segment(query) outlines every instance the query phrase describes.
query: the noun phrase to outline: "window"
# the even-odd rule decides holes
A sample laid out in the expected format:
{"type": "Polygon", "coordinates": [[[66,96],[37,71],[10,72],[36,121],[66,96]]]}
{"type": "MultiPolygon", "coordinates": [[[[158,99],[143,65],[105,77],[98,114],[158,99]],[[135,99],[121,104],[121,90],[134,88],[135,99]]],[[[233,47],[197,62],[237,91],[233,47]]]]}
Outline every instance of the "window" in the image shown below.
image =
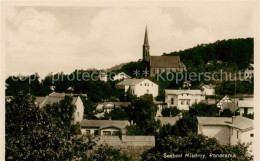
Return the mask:
{"type": "Polygon", "coordinates": [[[184,100],[181,100],[181,105],[184,105],[184,100]]]}
{"type": "Polygon", "coordinates": [[[139,85],[142,86],[142,83],[139,85]]]}
{"type": "Polygon", "coordinates": [[[90,135],[90,130],[86,130],[86,135],[90,135]]]}
{"type": "Polygon", "coordinates": [[[237,140],[239,136],[239,132],[237,130],[237,140]]]}
{"type": "Polygon", "coordinates": [[[147,90],[147,94],[149,94],[149,90],[147,90]]]}
{"type": "Polygon", "coordinates": [[[190,100],[187,100],[187,105],[190,105],[190,100]]]}
{"type": "Polygon", "coordinates": [[[79,116],[79,112],[77,112],[78,118],[79,116]]]}
{"type": "Polygon", "coordinates": [[[248,114],[248,108],[244,108],[244,114],[248,114]]]}
{"type": "Polygon", "coordinates": [[[98,130],[94,130],[94,135],[97,136],[98,134],[98,130]]]}
{"type": "Polygon", "coordinates": [[[145,85],[146,87],[146,82],[145,85]]]}
{"type": "Polygon", "coordinates": [[[254,137],[254,134],[252,133],[251,132],[250,137],[254,137]]]}
{"type": "Polygon", "coordinates": [[[112,136],[118,136],[119,135],[119,131],[113,131],[112,134],[112,136]]]}
{"type": "Polygon", "coordinates": [[[103,135],[106,136],[111,136],[111,131],[103,131],[103,135]]]}
{"type": "Polygon", "coordinates": [[[171,98],[171,104],[174,104],[174,98],[171,98]]]}

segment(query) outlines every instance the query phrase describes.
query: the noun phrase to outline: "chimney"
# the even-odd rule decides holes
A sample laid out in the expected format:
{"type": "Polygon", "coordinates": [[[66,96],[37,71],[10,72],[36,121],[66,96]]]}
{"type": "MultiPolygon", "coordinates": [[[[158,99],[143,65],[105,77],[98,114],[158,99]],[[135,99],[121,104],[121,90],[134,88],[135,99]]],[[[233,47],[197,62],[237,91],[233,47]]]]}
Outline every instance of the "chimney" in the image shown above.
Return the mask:
{"type": "Polygon", "coordinates": [[[133,125],[134,124],[132,119],[130,122],[130,125],[133,125]]]}

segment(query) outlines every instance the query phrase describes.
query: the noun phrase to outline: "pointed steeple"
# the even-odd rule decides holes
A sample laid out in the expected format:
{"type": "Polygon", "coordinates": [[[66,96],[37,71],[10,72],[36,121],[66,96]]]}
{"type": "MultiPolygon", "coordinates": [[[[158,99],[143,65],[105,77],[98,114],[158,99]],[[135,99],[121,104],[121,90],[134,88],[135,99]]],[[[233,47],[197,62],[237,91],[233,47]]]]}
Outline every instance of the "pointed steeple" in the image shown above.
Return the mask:
{"type": "Polygon", "coordinates": [[[149,62],[150,60],[150,54],[149,50],[150,46],[149,47],[148,37],[147,26],[146,24],[145,34],[143,48],[143,61],[149,62]]]}
{"type": "Polygon", "coordinates": [[[143,46],[149,46],[148,35],[147,28],[147,24],[146,26],[145,33],[144,42],[143,46]]]}

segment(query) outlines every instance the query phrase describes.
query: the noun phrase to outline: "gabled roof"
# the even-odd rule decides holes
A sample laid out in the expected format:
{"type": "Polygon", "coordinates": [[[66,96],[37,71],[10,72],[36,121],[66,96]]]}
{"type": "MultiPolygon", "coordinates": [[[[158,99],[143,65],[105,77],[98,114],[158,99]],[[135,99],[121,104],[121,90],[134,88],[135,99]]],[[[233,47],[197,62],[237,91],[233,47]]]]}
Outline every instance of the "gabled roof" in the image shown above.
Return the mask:
{"type": "Polygon", "coordinates": [[[185,65],[180,61],[180,57],[178,56],[150,56],[150,66],[153,68],[185,68],[185,65]]]}
{"type": "Polygon", "coordinates": [[[103,128],[110,127],[114,127],[122,129],[131,124],[130,123],[128,120],[89,120],[83,119],[80,125],[82,127],[93,127],[102,129],[103,128]]]}
{"type": "Polygon", "coordinates": [[[231,127],[236,128],[242,131],[247,131],[245,130],[252,129],[253,127],[253,120],[251,119],[240,116],[236,116],[232,117],[197,117],[197,118],[199,125],[214,125],[218,126],[220,125],[227,126],[231,127]]]}
{"type": "Polygon", "coordinates": [[[185,93],[196,95],[194,94],[201,95],[202,94],[201,90],[187,90],[183,89],[185,90],[170,89],[165,89],[165,94],[176,94],[174,95],[187,94],[185,93]]]}
{"type": "Polygon", "coordinates": [[[176,123],[180,118],[180,116],[176,116],[174,117],[156,117],[155,120],[160,120],[162,126],[168,124],[173,125],[177,124],[176,123]]]}
{"type": "Polygon", "coordinates": [[[116,84],[117,85],[135,85],[140,83],[146,80],[151,81],[147,79],[124,79],[124,80],[116,84]]]}
{"type": "Polygon", "coordinates": [[[131,104],[131,102],[100,102],[99,101],[98,106],[103,106],[103,107],[111,105],[117,107],[123,106],[127,106],[131,104]]]}
{"type": "Polygon", "coordinates": [[[73,94],[59,93],[54,92],[52,93],[48,96],[44,97],[36,97],[35,101],[37,105],[40,105],[38,106],[43,107],[48,104],[51,105],[55,103],[59,103],[60,101],[64,99],[65,96],[73,96],[72,104],[75,104],[78,98],[76,94],[73,94]]]}

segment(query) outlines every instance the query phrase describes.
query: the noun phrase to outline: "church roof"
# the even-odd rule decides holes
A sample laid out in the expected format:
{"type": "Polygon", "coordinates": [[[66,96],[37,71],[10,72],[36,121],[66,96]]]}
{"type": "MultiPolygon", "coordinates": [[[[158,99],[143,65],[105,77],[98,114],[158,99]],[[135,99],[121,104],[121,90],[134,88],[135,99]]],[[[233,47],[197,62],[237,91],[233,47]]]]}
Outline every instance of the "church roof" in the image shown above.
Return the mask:
{"type": "Polygon", "coordinates": [[[185,68],[185,65],[180,61],[180,57],[178,56],[150,56],[150,66],[153,68],[185,68]]]}

